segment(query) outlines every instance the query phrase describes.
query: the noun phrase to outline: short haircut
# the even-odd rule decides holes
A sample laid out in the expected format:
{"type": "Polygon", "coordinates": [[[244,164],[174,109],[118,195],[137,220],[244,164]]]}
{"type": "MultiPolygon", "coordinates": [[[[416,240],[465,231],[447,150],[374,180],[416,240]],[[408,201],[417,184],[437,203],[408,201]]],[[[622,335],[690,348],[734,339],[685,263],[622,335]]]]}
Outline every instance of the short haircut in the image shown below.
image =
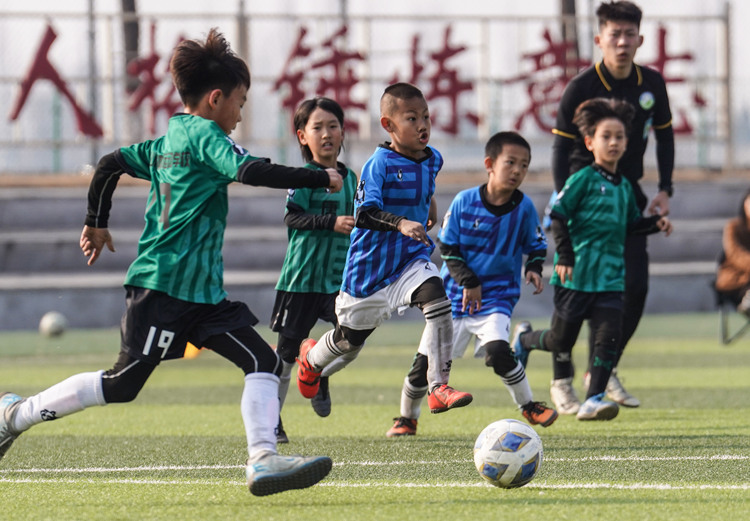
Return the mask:
{"type": "Polygon", "coordinates": [[[412,84],[400,82],[391,85],[386,88],[381,98],[380,107],[381,115],[390,115],[395,110],[396,100],[406,100],[414,98],[418,98],[425,99],[422,91],[412,84]]]}
{"type": "MultiPolygon", "coordinates": [[[[341,106],[334,100],[324,97],[316,97],[302,102],[297,109],[294,115],[294,124],[295,130],[303,130],[306,126],[312,113],[318,108],[324,110],[333,114],[339,122],[343,130],[344,126],[344,112],[341,106]]],[[[313,155],[308,145],[304,145],[300,143],[300,149],[304,160],[308,162],[313,161],[313,155]]]]}
{"type": "Polygon", "coordinates": [[[182,101],[187,107],[193,107],[197,105],[205,94],[215,89],[220,89],[225,96],[229,96],[233,90],[241,86],[250,89],[250,73],[246,63],[233,52],[225,38],[216,28],[211,28],[205,41],[187,40],[179,43],[175,49],[170,62],[170,69],[174,83],[182,101]]]}
{"type": "Polygon", "coordinates": [[[634,23],[639,29],[642,17],[642,11],[637,5],[629,1],[623,0],[618,1],[602,2],[596,11],[600,28],[610,21],[634,23]]]}
{"type": "Polygon", "coordinates": [[[517,145],[527,149],[529,153],[529,159],[531,156],[531,148],[526,139],[516,132],[510,131],[503,131],[495,134],[489,139],[485,146],[485,157],[488,157],[494,163],[497,158],[502,152],[505,145],[517,145]]]}
{"type": "Polygon", "coordinates": [[[593,98],[582,103],[576,108],[573,119],[573,123],[577,126],[582,136],[593,136],[599,123],[605,119],[619,119],[624,125],[626,134],[629,134],[629,132],[635,112],[633,105],[624,100],[601,98],[593,98]]]}

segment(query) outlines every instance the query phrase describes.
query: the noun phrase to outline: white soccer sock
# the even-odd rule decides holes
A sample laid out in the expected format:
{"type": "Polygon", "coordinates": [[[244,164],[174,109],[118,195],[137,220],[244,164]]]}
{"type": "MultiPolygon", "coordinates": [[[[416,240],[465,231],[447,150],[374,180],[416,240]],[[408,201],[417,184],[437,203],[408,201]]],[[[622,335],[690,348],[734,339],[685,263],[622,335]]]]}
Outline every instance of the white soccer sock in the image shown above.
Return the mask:
{"type": "Polygon", "coordinates": [[[422,400],[426,394],[428,389],[427,387],[414,387],[410,382],[408,376],[404,380],[401,396],[400,415],[403,417],[413,419],[418,419],[421,412],[421,404],[422,400]]]}
{"type": "Polygon", "coordinates": [[[356,358],[363,347],[361,345],[357,349],[343,354],[339,356],[322,370],[321,376],[328,377],[334,374],[344,368],[356,358]]]}
{"type": "Polygon", "coordinates": [[[283,407],[284,403],[287,396],[291,380],[292,371],[296,367],[296,363],[292,363],[282,362],[283,364],[282,373],[280,377],[278,391],[279,405],[280,411],[283,407]]]}
{"type": "MultiPolygon", "coordinates": [[[[333,370],[327,372],[326,376],[332,374],[346,366],[356,357],[362,346],[347,346],[346,351],[339,348],[334,341],[334,336],[335,330],[329,330],[320,339],[312,349],[308,352],[307,361],[312,365],[313,369],[323,372],[330,365],[335,363],[333,370]]],[[[349,344],[345,339],[341,341],[349,344]]]]}
{"type": "Polygon", "coordinates": [[[523,367],[519,362],[515,368],[501,377],[501,379],[508,390],[515,403],[520,407],[532,401],[533,399],[533,395],[523,367]]]}
{"type": "Polygon", "coordinates": [[[249,460],[253,461],[264,454],[277,453],[275,429],[277,425],[279,416],[279,405],[278,394],[279,378],[270,373],[253,373],[245,376],[245,384],[241,400],[241,412],[247,436],[249,460]]]}
{"type": "Polygon", "coordinates": [[[26,398],[18,407],[14,416],[13,429],[18,432],[22,432],[39,423],[60,418],[79,411],[91,406],[101,406],[106,405],[103,395],[102,386],[102,375],[104,371],[77,374],[35,395],[26,398]]]}
{"type": "Polygon", "coordinates": [[[425,305],[423,311],[425,318],[425,327],[420,341],[419,352],[428,354],[428,368],[427,373],[428,387],[430,391],[441,385],[448,383],[450,372],[452,356],[452,344],[453,330],[451,314],[451,305],[449,300],[442,300],[425,305]]]}

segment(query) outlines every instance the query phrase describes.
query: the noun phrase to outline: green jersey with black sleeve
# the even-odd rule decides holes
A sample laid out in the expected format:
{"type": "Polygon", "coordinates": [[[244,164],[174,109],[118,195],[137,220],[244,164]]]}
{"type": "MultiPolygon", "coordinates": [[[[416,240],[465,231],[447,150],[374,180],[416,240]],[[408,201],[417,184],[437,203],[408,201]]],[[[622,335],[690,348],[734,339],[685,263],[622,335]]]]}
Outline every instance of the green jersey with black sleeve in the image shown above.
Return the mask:
{"type": "MultiPolygon", "coordinates": [[[[289,190],[287,197],[285,221],[288,227],[288,245],[281,273],[275,290],[297,293],[337,293],[341,286],[343,270],[350,241],[349,235],[333,231],[337,216],[353,216],[353,203],[357,182],[356,174],[340,162],[337,169],[343,178],[343,189],[335,194],[324,188],[313,189],[307,188],[289,190]]],[[[306,168],[320,169],[322,165],[312,162],[305,165],[306,168]]]]}
{"type": "MultiPolygon", "coordinates": [[[[552,207],[552,217],[565,221],[567,232],[574,257],[572,280],[562,283],[556,272],[552,274],[550,284],[585,292],[623,292],[625,288],[624,248],[626,235],[633,224],[641,219],[630,182],[618,174],[612,174],[597,165],[584,167],[568,179],[552,207]]],[[[561,254],[559,247],[555,254],[555,264],[570,265],[568,261],[559,262],[561,254]]]]}
{"type": "Polygon", "coordinates": [[[165,136],[120,149],[100,160],[90,187],[86,225],[106,229],[113,190],[122,173],[150,181],[151,185],[145,216],[145,226],[138,244],[138,254],[127,272],[125,284],[160,291],[180,300],[197,303],[215,304],[224,299],[222,247],[228,208],[228,185],[233,182],[279,188],[329,186],[328,172],[274,165],[266,159],[254,157],[236,143],[213,121],[189,114],[178,114],[171,118],[165,136]]]}

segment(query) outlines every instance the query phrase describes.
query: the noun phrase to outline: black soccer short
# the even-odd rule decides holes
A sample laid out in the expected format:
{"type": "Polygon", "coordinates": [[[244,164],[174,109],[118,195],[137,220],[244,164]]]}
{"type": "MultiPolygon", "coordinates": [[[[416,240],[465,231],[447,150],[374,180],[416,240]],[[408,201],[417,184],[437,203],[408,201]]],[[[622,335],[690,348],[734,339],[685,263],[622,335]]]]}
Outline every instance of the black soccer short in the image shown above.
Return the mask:
{"type": "Polygon", "coordinates": [[[556,315],[563,320],[571,323],[580,322],[591,317],[592,310],[596,308],[610,308],[617,313],[621,313],[623,306],[623,292],[583,292],[558,286],[554,286],[554,293],[553,302],[556,315]]]}
{"type": "Polygon", "coordinates": [[[121,322],[121,348],[132,358],[147,361],[156,366],[160,360],[182,358],[188,341],[196,346],[202,346],[205,340],[215,335],[255,325],[259,321],[244,303],[224,300],[216,304],[198,304],[176,299],[162,292],[138,287],[126,286],[126,310],[121,322]]]}
{"type": "Polygon", "coordinates": [[[335,303],[338,292],[329,294],[319,293],[299,293],[278,291],[275,300],[270,326],[273,331],[293,339],[303,339],[307,337],[318,319],[323,320],[336,325],[335,303]]]}

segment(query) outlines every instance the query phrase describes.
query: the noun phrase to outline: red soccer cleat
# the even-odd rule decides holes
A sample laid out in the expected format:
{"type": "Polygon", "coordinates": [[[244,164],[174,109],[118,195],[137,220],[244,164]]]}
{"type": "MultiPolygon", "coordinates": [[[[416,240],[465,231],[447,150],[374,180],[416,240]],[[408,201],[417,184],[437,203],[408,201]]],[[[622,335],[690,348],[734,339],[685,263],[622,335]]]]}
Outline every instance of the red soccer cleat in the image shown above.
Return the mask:
{"type": "Polygon", "coordinates": [[[297,361],[298,365],[297,378],[298,389],[305,398],[312,399],[318,392],[320,384],[320,372],[315,372],[307,360],[307,353],[315,346],[316,341],[312,339],[307,339],[300,345],[300,352],[297,361]]]}
{"type": "Polygon", "coordinates": [[[471,403],[473,396],[469,393],[458,391],[449,386],[444,384],[435,389],[428,397],[428,405],[432,413],[441,413],[453,408],[462,407],[471,403]]]}

